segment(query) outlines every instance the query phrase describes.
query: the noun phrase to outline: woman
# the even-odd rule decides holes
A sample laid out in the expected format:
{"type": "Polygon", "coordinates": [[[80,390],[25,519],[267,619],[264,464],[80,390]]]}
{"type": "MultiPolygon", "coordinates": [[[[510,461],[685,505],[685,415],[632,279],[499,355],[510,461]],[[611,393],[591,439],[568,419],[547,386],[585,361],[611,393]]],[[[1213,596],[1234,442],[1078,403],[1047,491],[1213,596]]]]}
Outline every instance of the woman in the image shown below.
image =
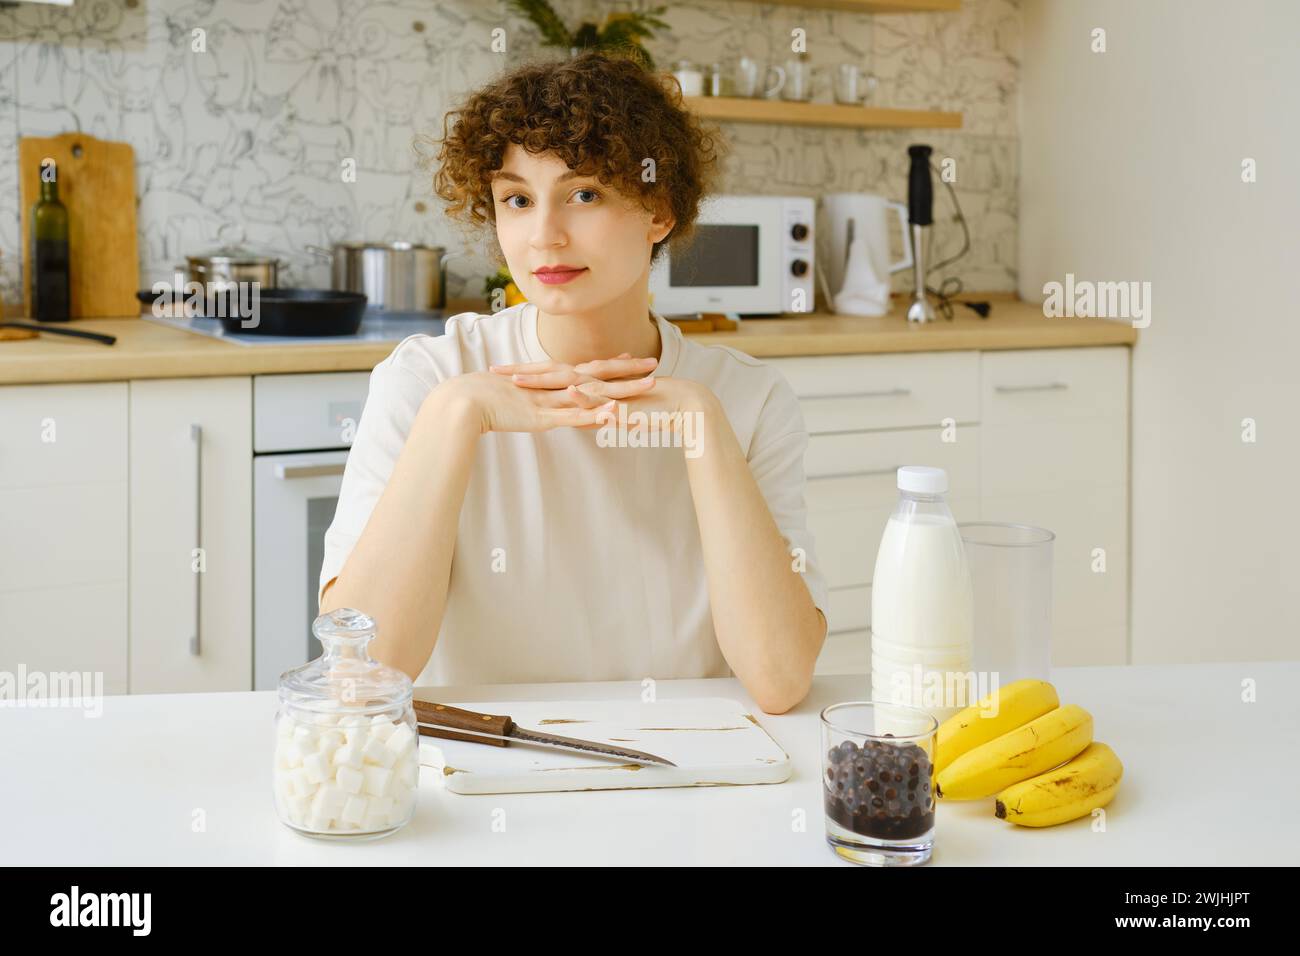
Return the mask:
{"type": "Polygon", "coordinates": [[[425,685],[736,676],[766,712],[782,713],[804,699],[825,634],[826,589],[805,523],[803,459],[807,436],[796,398],[781,374],[731,347],[697,345],[649,308],[649,268],[666,243],[688,236],[717,160],[715,141],[682,106],[678,86],[627,59],[589,52],[563,62],[523,67],[491,83],[445,119],[435,185],[455,218],[493,226],[498,250],[528,301],[489,315],[466,312],[449,318],[443,336],[411,335],[372,371],[366,405],[349,455],[335,517],[325,537],[319,610],[350,606],[367,611],[379,625],[372,653],[425,685]],[[639,411],[672,429],[651,443],[624,426],[639,411]]]}

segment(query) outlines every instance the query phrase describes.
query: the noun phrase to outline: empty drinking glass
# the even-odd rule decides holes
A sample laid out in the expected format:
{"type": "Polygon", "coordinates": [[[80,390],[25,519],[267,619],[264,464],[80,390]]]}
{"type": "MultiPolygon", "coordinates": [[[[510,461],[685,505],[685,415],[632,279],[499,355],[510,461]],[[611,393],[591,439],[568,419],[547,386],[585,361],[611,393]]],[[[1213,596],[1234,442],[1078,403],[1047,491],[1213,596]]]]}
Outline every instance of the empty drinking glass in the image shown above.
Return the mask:
{"type": "Polygon", "coordinates": [[[973,595],[973,661],[976,674],[997,675],[998,686],[1026,678],[1048,680],[1050,675],[1051,650],[1053,532],[1022,524],[978,522],[958,524],[971,576],[973,595]]]}

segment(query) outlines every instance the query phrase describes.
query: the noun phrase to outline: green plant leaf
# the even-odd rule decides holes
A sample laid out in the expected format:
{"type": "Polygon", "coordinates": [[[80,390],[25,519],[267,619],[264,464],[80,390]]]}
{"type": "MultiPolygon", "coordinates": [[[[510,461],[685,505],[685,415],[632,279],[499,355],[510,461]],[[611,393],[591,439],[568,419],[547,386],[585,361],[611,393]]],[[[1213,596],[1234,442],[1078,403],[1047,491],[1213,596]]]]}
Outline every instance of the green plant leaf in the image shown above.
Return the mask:
{"type": "Polygon", "coordinates": [[[538,27],[543,40],[543,45],[558,46],[566,49],[574,45],[573,38],[561,19],[547,0],[506,0],[507,6],[526,17],[538,27]]]}

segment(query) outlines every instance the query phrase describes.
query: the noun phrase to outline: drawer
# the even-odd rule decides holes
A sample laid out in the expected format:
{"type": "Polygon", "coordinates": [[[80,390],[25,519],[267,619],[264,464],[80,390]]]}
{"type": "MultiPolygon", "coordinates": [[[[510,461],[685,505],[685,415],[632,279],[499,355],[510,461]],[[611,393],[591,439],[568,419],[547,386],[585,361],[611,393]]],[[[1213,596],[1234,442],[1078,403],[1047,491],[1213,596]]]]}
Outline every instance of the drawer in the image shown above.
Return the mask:
{"type": "Polygon", "coordinates": [[[43,487],[59,484],[123,482],[127,479],[127,383],[112,383],[0,387],[0,488],[43,487]]]}
{"type": "MultiPolygon", "coordinates": [[[[868,631],[854,631],[827,635],[813,672],[818,675],[855,674],[868,675],[870,670],[870,643],[868,631]]],[[[864,680],[860,699],[870,698],[869,684],[864,680]]]]}
{"type": "Polygon", "coordinates": [[[825,356],[771,359],[766,363],[782,371],[798,397],[809,434],[934,425],[950,418],[959,423],[979,421],[979,352],[951,352],[945,353],[825,356]]]}
{"type": "Polygon", "coordinates": [[[852,587],[837,587],[829,589],[828,633],[835,633],[852,630],[864,630],[870,626],[870,585],[852,587]]]}
{"type": "Polygon", "coordinates": [[[1128,436],[1126,419],[1052,423],[1040,422],[1013,425],[986,424],[982,426],[981,486],[986,496],[1045,493],[1126,484],[1128,471],[1128,436]]]}
{"type": "Polygon", "coordinates": [[[945,430],[936,425],[930,428],[870,433],[866,432],[810,436],[805,458],[805,474],[807,479],[824,479],[850,477],[870,480],[872,489],[882,493],[892,502],[896,496],[896,471],[903,465],[929,465],[946,469],[949,475],[950,495],[978,494],[980,429],[977,425],[956,426],[953,442],[943,441],[945,430]]]}
{"type": "Polygon", "coordinates": [[[253,446],[256,453],[295,451],[345,447],[351,445],[351,434],[359,423],[369,389],[370,372],[328,372],[322,373],[260,375],[252,378],[253,412],[253,446]]]}
{"type": "Polygon", "coordinates": [[[981,354],[982,399],[980,420],[987,424],[1060,422],[1094,420],[1127,421],[1130,350],[1126,346],[1111,347],[990,352],[981,354]]]}

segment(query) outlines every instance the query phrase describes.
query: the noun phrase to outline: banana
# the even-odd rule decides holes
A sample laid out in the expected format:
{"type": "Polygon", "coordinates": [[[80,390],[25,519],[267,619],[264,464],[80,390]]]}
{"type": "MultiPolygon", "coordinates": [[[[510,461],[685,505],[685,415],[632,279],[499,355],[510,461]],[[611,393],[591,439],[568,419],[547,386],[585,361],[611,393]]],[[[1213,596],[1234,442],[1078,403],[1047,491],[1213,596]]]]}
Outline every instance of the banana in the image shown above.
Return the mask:
{"type": "Polygon", "coordinates": [[[1087,711],[1076,705],[1065,705],[971,750],[957,758],[936,776],[936,794],[942,798],[964,800],[990,796],[1013,784],[1041,774],[1071,759],[1085,749],[1092,740],[1093,720],[1087,711]]]}
{"type": "Polygon", "coordinates": [[[1042,680],[1024,679],[1002,686],[972,705],[960,711],[939,726],[936,739],[935,772],[939,772],[963,754],[1053,710],[1061,705],[1054,685],[1042,680]],[[987,713],[996,705],[996,714],[987,713]]]}
{"type": "Polygon", "coordinates": [[[1117,792],[1123,772],[1122,764],[1111,748],[1104,743],[1094,742],[1064,766],[1008,787],[997,795],[995,813],[997,817],[1022,826],[1043,827],[1059,824],[1089,815],[1094,809],[1106,806],[1117,792]]]}

